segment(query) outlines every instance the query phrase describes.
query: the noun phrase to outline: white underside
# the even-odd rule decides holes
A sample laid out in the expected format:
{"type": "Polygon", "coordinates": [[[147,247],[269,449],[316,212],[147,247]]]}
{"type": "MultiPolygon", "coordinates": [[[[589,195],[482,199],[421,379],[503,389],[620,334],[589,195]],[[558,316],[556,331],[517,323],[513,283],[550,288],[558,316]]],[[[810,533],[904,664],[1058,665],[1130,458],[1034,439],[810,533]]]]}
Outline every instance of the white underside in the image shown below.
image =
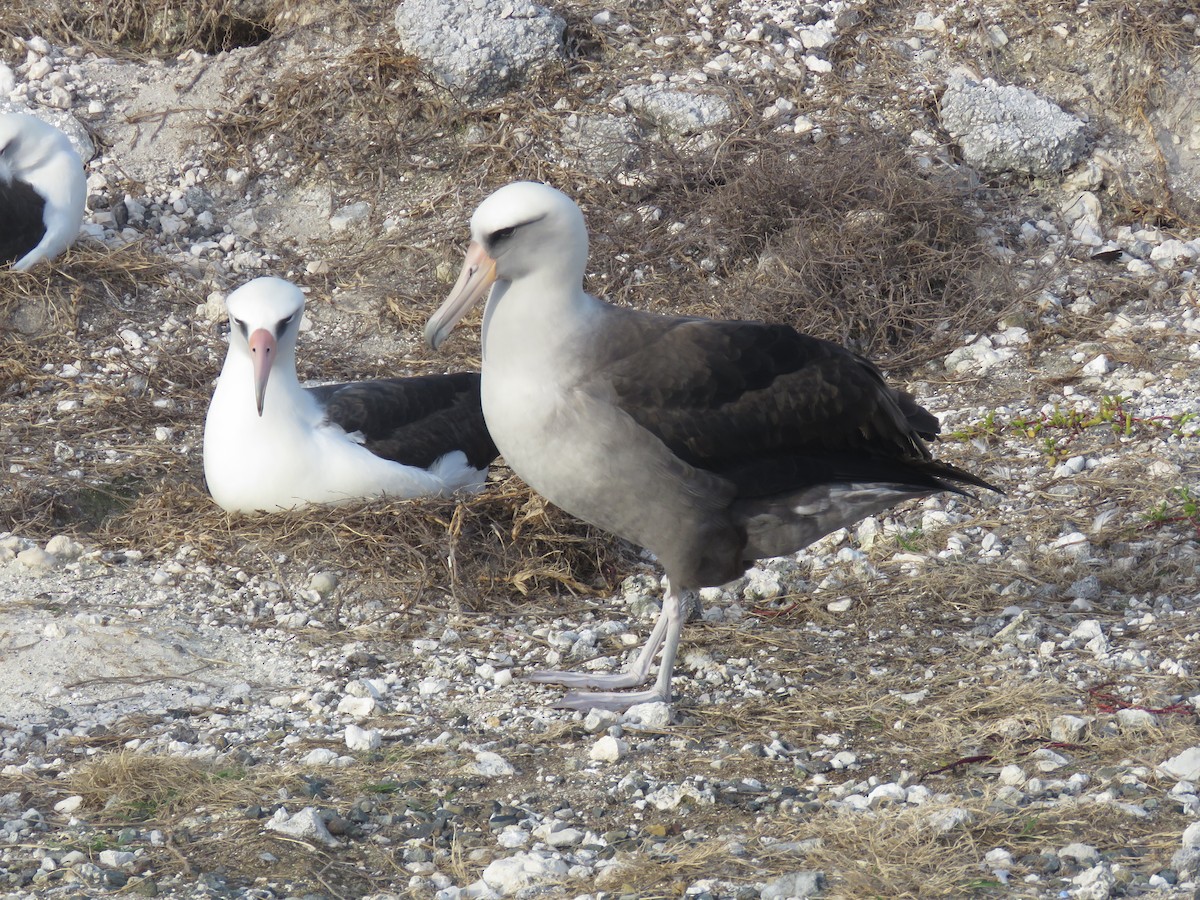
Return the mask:
{"type": "Polygon", "coordinates": [[[329,504],[374,497],[448,496],[460,490],[478,489],[486,480],[486,473],[470,466],[463,451],[452,451],[439,459],[428,469],[403,465],[374,455],[361,444],[359,435],[349,435],[337,425],[324,424],[321,405],[297,384],[287,385],[273,374],[264,399],[264,415],[259,418],[254,402],[251,373],[230,371],[228,363],[215,391],[206,422],[204,442],[204,468],[209,490],[216,503],[228,511],[249,512],[288,509],[312,503],[329,504]]]}

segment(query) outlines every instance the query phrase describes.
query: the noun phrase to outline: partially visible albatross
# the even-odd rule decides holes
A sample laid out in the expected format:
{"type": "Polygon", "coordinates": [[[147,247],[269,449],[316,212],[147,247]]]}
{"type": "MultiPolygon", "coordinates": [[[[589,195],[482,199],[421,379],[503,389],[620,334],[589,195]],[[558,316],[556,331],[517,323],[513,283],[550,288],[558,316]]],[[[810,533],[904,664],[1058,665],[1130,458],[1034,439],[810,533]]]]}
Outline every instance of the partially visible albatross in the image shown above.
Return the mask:
{"type": "Polygon", "coordinates": [[[86,180],[81,159],[64,133],[52,125],[32,115],[20,113],[0,114],[0,264],[10,263],[13,270],[24,271],[40,261],[53,258],[65,250],[78,236],[85,206],[86,180]]]}
{"type": "Polygon", "coordinates": [[[392,497],[441,496],[481,487],[497,451],[486,429],[480,405],[479,375],[472,373],[381,379],[308,387],[300,386],[295,369],[295,348],[306,297],[296,285],[277,277],[256,278],[231,293],[226,300],[230,321],[229,349],[204,424],[204,472],[214,502],[227,510],[246,512],[287,509],[310,503],[333,503],[384,495],[392,497]]]}
{"type": "Polygon", "coordinates": [[[966,494],[960,484],[998,490],[981,478],[932,457],[924,442],[937,436],[939,421],[909,395],[887,385],[878,369],[866,359],[831,342],[803,335],[787,325],[659,315],[608,304],[582,291],[589,240],[581,211],[566,195],[544,184],[521,182],[502,187],[482,202],[471,219],[471,241],[458,282],[424,330],[435,350],[474,303],[488,295],[482,323],[482,407],[490,432],[508,465],[537,491],[571,514],[651,550],[668,575],[662,611],[647,642],[627,672],[605,676],[543,670],[531,679],[589,690],[567,693],[562,706],[619,709],[650,700],[669,701],[673,667],[683,625],[682,600],[685,592],[734,580],[757,559],[792,553],[825,535],[904,500],[943,491],[966,494]],[[644,690],[621,692],[647,683],[659,647],[663,651],[656,681],[644,690]]]}

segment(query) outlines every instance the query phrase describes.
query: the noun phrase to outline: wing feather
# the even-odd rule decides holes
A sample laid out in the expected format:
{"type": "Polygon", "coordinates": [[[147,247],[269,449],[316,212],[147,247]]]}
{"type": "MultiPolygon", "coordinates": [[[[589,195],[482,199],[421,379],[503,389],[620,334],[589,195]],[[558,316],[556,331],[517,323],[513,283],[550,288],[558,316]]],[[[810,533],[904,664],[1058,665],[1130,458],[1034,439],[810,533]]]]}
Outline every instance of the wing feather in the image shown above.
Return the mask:
{"type": "Polygon", "coordinates": [[[374,380],[307,388],[325,405],[327,419],[350,433],[361,433],[366,448],[378,456],[408,465],[426,468],[449,451],[462,450],[474,468],[484,469],[498,454],[484,421],[479,395],[480,376],[474,372],[374,380]]]}
{"type": "Polygon", "coordinates": [[[785,325],[653,316],[619,308],[606,323],[602,342],[609,357],[580,388],[604,395],[688,463],[732,479],[743,496],[793,490],[808,483],[876,479],[944,490],[943,479],[989,486],[957,468],[933,461],[924,441],[937,436],[938,420],[908,395],[889,387],[873,363],[831,342],[804,335],[785,325]]]}

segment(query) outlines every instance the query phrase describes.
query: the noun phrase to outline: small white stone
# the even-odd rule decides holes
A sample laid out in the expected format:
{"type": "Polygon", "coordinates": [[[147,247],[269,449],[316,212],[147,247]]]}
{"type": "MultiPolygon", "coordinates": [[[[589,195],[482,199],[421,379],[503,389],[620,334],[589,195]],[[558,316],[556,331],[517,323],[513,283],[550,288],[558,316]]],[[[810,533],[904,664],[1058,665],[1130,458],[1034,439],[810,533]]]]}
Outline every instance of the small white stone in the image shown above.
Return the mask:
{"type": "Polygon", "coordinates": [[[489,751],[481,751],[476,753],[475,763],[468,768],[475,774],[490,778],[510,776],[516,774],[516,769],[510,763],[497,753],[489,751]]]}
{"type": "Polygon", "coordinates": [[[844,613],[850,610],[853,605],[853,599],[848,597],[832,601],[825,605],[827,610],[832,613],[844,613]]]}
{"type": "Polygon", "coordinates": [[[1039,748],[1030,755],[1030,758],[1034,760],[1039,771],[1046,773],[1055,771],[1069,764],[1069,760],[1064,756],[1054,751],[1047,748],[1039,748]]]}
{"type": "Polygon", "coordinates": [[[935,831],[943,834],[971,826],[976,820],[975,815],[969,810],[959,807],[949,807],[930,814],[927,820],[930,827],[935,831]]]}
{"type": "Polygon", "coordinates": [[[377,706],[376,698],[369,696],[362,697],[346,696],[338,702],[337,712],[357,718],[365,718],[373,714],[377,706]]]}
{"type": "Polygon", "coordinates": [[[1200,821],[1194,822],[1184,829],[1182,837],[1182,846],[1185,848],[1200,848],[1200,821]]]}
{"type": "Polygon", "coordinates": [[[997,847],[983,854],[983,862],[991,866],[992,869],[1008,869],[1012,868],[1013,862],[1013,854],[1009,852],[1002,847],[997,847]]]}
{"type": "Polygon", "coordinates": [[[353,723],[346,726],[345,741],[348,748],[353,751],[360,752],[367,752],[377,750],[382,744],[382,732],[378,729],[365,729],[353,723]]]}
{"type": "Polygon", "coordinates": [[[136,855],[132,852],[128,851],[114,850],[110,849],[101,851],[98,856],[99,862],[102,865],[111,868],[121,868],[130,864],[136,859],[136,855]]]}
{"type": "Polygon", "coordinates": [[[307,807],[290,817],[285,808],[280,808],[264,826],[267,830],[271,830],[304,840],[314,840],[330,847],[340,847],[340,842],[332,836],[317,810],[312,807],[307,807]]]}
{"type": "Polygon", "coordinates": [[[509,849],[515,849],[527,846],[530,841],[530,834],[518,825],[508,825],[497,836],[497,843],[502,847],[509,849]]]}
{"type": "Polygon", "coordinates": [[[450,684],[449,679],[434,677],[430,676],[423,679],[418,685],[418,693],[423,697],[430,697],[443,695],[448,691],[450,684]]]}
{"type": "Polygon", "coordinates": [[[223,292],[215,291],[208,294],[204,303],[197,307],[197,314],[207,322],[218,322],[226,318],[227,313],[225,303],[226,296],[223,292]]]}
{"type": "Polygon", "coordinates": [[[336,751],[328,748],[315,748],[300,759],[301,764],[307,766],[325,766],[333,764],[337,759],[339,755],[336,751]]]}
{"type": "Polygon", "coordinates": [[[1071,532],[1056,539],[1051,545],[1052,549],[1066,556],[1077,558],[1083,558],[1091,555],[1091,545],[1086,535],[1080,532],[1071,532]]]}
{"type": "Polygon", "coordinates": [[[601,709],[592,709],[587,714],[583,723],[584,730],[590,734],[598,734],[607,730],[619,720],[618,714],[614,711],[601,709]]]}
{"type": "Polygon", "coordinates": [[[884,783],[877,786],[871,790],[867,796],[868,804],[872,808],[905,802],[907,793],[906,789],[895,783],[884,783]]]}
{"type": "Polygon", "coordinates": [[[589,751],[589,759],[598,762],[610,763],[619,761],[629,754],[629,746],[627,742],[609,735],[605,735],[598,740],[589,751]]]}
{"type": "Polygon", "coordinates": [[[1158,726],[1157,716],[1147,710],[1143,709],[1126,708],[1118,710],[1116,714],[1119,725],[1122,732],[1132,732],[1152,730],[1158,726]]]}
{"type": "Polygon", "coordinates": [[[327,599],[336,589],[338,585],[338,578],[336,574],[331,572],[320,572],[313,574],[308,585],[310,589],[316,591],[319,596],[323,599],[327,599]]]}
{"type": "Polygon", "coordinates": [[[372,208],[369,203],[362,201],[345,206],[338,210],[329,218],[330,229],[337,232],[348,230],[351,226],[365,221],[370,215],[372,208]]]}
{"type": "Polygon", "coordinates": [[[1071,743],[1077,743],[1082,739],[1090,724],[1090,720],[1070,715],[1061,715],[1051,720],[1051,738],[1055,741],[1071,743]]]}
{"type": "Polygon", "coordinates": [[[1200,780],[1200,746],[1195,746],[1185,750],[1161,764],[1159,768],[1168,775],[1179,780],[1196,782],[1200,780]]]}
{"type": "Polygon", "coordinates": [[[1108,361],[1104,354],[1100,354],[1084,365],[1081,371],[1084,376],[1101,376],[1107,373],[1110,369],[1108,361]]]}
{"type": "Polygon", "coordinates": [[[481,877],[485,886],[501,897],[510,897],[525,889],[538,884],[559,882],[567,875],[569,868],[565,860],[534,852],[525,852],[492,861],[483,871],[481,877]]]}
{"type": "Polygon", "coordinates": [[[56,535],[47,542],[45,549],[47,553],[61,560],[68,561],[78,559],[84,552],[83,546],[66,535],[56,535]]]}
{"type": "Polygon", "coordinates": [[[550,832],[545,839],[547,845],[554,848],[559,848],[575,846],[579,845],[583,841],[584,834],[581,830],[571,827],[567,827],[559,830],[550,832]]]}
{"type": "Polygon", "coordinates": [[[1081,644],[1086,643],[1098,637],[1103,637],[1103,631],[1101,623],[1097,620],[1093,619],[1087,619],[1079,622],[1076,626],[1070,633],[1069,637],[1073,640],[1081,644]]]}
{"type": "Polygon", "coordinates": [[[831,758],[830,762],[833,767],[840,770],[855,767],[858,763],[858,757],[853,751],[844,750],[837,753],[831,758]]]}
{"type": "Polygon", "coordinates": [[[73,795],[55,803],[54,807],[55,811],[64,814],[71,814],[77,811],[82,804],[83,800],[82,796],[77,795],[73,795]]]}
{"type": "Polygon", "coordinates": [[[1018,765],[1011,764],[1003,766],[998,775],[998,781],[1003,785],[1015,787],[1023,784],[1026,780],[1026,775],[1023,769],[1018,765]]]}
{"type": "Polygon", "coordinates": [[[180,217],[172,213],[168,213],[161,216],[159,222],[161,230],[164,236],[169,237],[176,235],[184,231],[187,227],[187,223],[180,217]]]}
{"type": "Polygon", "coordinates": [[[1079,842],[1075,842],[1062,847],[1058,852],[1058,856],[1069,859],[1073,859],[1084,865],[1089,865],[1099,859],[1099,853],[1096,847],[1079,842]]]}
{"type": "Polygon", "coordinates": [[[940,16],[936,16],[927,11],[917,12],[914,23],[914,29],[918,31],[944,33],[946,29],[945,19],[940,16]]]}
{"type": "Polygon", "coordinates": [[[44,574],[49,572],[59,564],[59,560],[41,548],[33,547],[21,551],[16,555],[17,562],[35,574],[44,574]]]}
{"type": "Polygon", "coordinates": [[[651,702],[632,705],[625,713],[624,720],[648,729],[665,728],[670,724],[672,716],[670,705],[660,701],[651,702]]]}

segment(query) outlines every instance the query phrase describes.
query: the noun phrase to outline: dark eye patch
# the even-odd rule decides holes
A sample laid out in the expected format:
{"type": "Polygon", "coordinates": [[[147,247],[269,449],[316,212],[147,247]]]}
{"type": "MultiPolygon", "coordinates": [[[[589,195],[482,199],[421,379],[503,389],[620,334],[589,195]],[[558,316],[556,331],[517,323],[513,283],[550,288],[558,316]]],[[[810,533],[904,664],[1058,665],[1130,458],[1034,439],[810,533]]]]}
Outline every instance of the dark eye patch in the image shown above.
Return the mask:
{"type": "Polygon", "coordinates": [[[233,325],[237,327],[242,336],[248,340],[248,330],[245,322],[241,320],[231,317],[230,320],[233,325]]]}
{"type": "Polygon", "coordinates": [[[513,236],[517,229],[533,224],[542,220],[546,216],[543,214],[523,222],[518,223],[513,225],[498,229],[490,234],[487,239],[488,247],[494,250],[498,245],[502,244],[513,236]]]}

